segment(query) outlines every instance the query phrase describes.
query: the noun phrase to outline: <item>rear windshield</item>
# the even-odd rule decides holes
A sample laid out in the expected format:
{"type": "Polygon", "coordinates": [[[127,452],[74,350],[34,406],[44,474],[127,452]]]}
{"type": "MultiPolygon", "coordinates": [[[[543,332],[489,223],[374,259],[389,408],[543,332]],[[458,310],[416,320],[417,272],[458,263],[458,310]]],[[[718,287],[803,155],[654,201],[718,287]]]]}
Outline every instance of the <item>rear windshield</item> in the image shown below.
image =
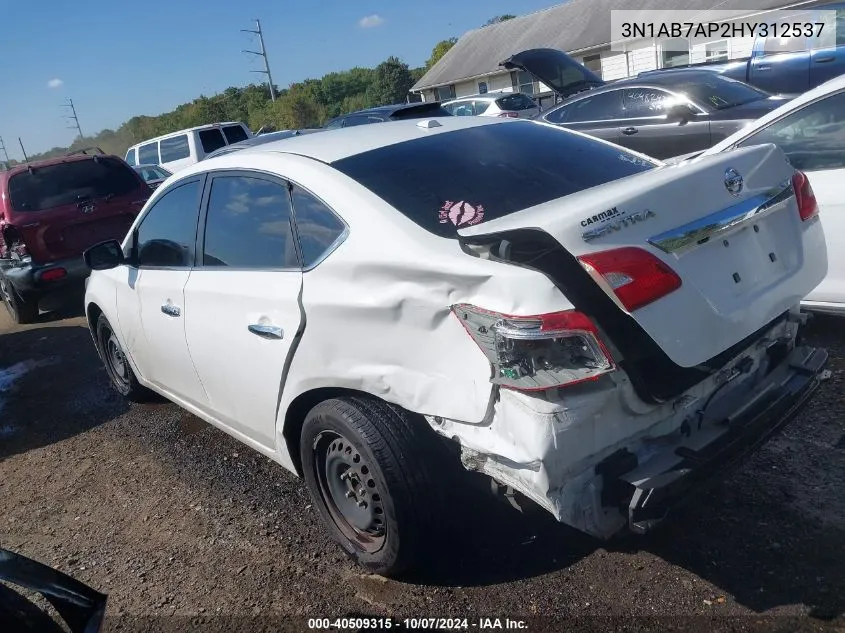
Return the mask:
{"type": "Polygon", "coordinates": [[[496,101],[500,109],[508,111],[518,111],[528,109],[535,107],[535,103],[527,96],[521,93],[516,93],[501,98],[496,101]]]}
{"type": "Polygon", "coordinates": [[[653,168],[656,164],[631,154],[620,148],[543,124],[513,121],[464,129],[395,144],[348,157],[332,163],[335,168],[368,188],[424,229],[443,237],[456,237],[457,229],[496,219],[527,208],[653,168]]]}
{"type": "Polygon", "coordinates": [[[96,158],[52,165],[21,172],[11,177],[9,181],[9,197],[12,208],[18,212],[38,211],[81,202],[126,195],[138,189],[140,185],[139,181],[133,170],[123,162],[112,158],[96,158]]]}

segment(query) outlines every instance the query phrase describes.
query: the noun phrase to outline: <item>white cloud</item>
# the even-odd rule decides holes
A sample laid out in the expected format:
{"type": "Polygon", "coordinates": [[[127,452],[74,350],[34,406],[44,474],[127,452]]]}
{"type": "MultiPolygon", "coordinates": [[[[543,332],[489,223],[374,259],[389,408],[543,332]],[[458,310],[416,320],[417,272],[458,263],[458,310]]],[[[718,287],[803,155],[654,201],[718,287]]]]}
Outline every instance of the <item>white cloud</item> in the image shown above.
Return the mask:
{"type": "Polygon", "coordinates": [[[62,79],[58,78],[53,78],[46,83],[48,87],[53,89],[61,87],[64,83],[62,79]]]}
{"type": "Polygon", "coordinates": [[[360,27],[365,28],[371,28],[379,26],[384,23],[384,19],[380,16],[376,14],[366,16],[360,19],[358,23],[360,27]]]}

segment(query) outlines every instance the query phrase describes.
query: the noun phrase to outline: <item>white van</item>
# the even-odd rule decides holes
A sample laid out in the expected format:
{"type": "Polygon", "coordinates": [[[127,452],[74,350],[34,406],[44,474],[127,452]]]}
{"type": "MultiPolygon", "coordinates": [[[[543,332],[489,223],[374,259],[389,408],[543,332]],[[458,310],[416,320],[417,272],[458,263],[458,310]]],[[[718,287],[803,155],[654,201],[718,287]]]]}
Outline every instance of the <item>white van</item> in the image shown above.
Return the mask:
{"type": "Polygon", "coordinates": [[[204,125],[182,130],[148,140],[129,148],[125,158],[126,162],[133,166],[142,165],[159,165],[173,172],[199,162],[208,154],[227,145],[250,139],[253,135],[247,126],[240,122],[224,122],[204,125]]]}

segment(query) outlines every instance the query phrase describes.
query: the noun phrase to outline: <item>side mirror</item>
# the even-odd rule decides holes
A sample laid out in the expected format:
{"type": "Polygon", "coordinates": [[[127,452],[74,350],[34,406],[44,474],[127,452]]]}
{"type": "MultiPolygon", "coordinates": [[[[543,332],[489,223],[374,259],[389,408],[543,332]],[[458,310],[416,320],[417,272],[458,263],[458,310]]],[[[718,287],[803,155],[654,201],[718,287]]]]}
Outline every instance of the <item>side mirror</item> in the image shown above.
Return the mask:
{"type": "Polygon", "coordinates": [[[125,259],[121,245],[117,240],[109,240],[92,246],[83,253],[83,257],[86,264],[91,270],[105,270],[112,269],[124,263],[125,259]]]}
{"type": "Polygon", "coordinates": [[[694,112],[687,103],[680,103],[672,106],[667,110],[667,120],[671,122],[676,122],[683,125],[694,117],[694,112]]]}

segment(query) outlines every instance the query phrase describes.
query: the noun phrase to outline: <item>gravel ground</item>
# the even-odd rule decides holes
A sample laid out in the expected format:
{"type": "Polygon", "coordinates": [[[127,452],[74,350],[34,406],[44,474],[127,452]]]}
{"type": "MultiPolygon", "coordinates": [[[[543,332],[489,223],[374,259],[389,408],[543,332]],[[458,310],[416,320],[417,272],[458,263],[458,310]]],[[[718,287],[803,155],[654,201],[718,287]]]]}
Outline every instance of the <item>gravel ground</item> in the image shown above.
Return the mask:
{"type": "Polygon", "coordinates": [[[12,385],[0,378],[0,544],[49,564],[109,594],[107,630],[210,630],[224,621],[228,630],[307,630],[306,618],[353,615],[470,618],[470,630],[480,617],[523,619],[528,630],[556,630],[567,617],[566,629],[755,630],[845,630],[845,400],[841,397],[845,372],[845,335],[840,320],[818,316],[803,332],[807,339],[830,349],[832,376],[797,420],[741,468],[675,515],[658,534],[603,545],[540,516],[527,519],[498,502],[482,502],[461,512],[464,528],[427,574],[405,583],[362,574],[325,536],[302,483],[276,465],[171,404],[128,405],[110,390],[82,318],[51,319],[34,326],[14,327],[0,314],[0,370],[12,368],[19,373],[12,385]]]}

